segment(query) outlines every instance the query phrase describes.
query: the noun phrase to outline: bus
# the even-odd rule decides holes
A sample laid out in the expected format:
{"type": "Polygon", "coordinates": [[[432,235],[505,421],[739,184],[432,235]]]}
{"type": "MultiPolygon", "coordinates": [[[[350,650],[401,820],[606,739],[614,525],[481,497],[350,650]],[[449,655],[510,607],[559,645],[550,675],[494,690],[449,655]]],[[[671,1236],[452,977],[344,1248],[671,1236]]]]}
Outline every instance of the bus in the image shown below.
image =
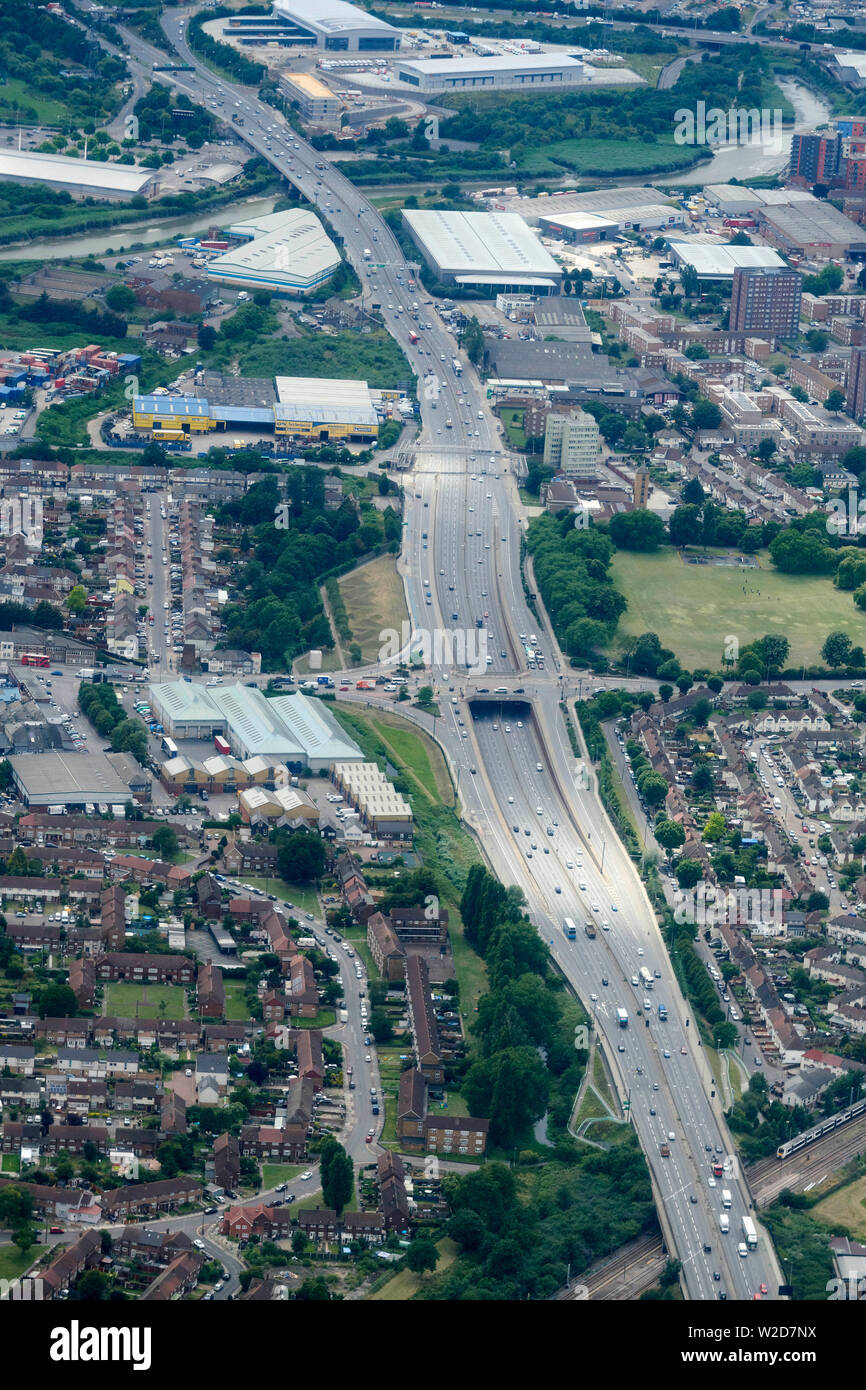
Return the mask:
{"type": "Polygon", "coordinates": [[[652,973],[645,967],[641,967],[639,974],[640,979],[643,986],[646,990],[651,990],[653,987],[654,979],[652,973]]]}
{"type": "Polygon", "coordinates": [[[563,930],[568,940],[576,940],[576,926],[574,922],[570,917],[566,917],[564,920],[563,930]]]}
{"type": "Polygon", "coordinates": [[[21,657],[21,665],[43,668],[48,668],[50,663],[50,659],[48,655],[33,653],[24,653],[21,657]]]}
{"type": "Polygon", "coordinates": [[[166,736],[161,739],[161,745],[162,749],[170,759],[178,756],[178,749],[176,743],[170,738],[166,736]]]}

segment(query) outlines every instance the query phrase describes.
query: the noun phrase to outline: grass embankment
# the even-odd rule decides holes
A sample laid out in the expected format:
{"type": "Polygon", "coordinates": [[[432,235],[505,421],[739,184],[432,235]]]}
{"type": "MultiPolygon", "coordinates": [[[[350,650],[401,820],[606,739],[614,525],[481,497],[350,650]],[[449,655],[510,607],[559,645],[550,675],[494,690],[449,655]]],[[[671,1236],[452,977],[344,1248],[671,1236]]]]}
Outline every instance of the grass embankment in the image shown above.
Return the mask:
{"type": "Polygon", "coordinates": [[[397,573],[395,558],[390,555],[383,555],[340,578],[338,582],[345,606],[353,641],[360,645],[363,661],[367,663],[377,660],[382,644],[381,632],[386,628],[401,632],[403,622],[409,621],[402,581],[397,573]]]}
{"type": "Polygon", "coordinates": [[[614,581],[629,603],[617,626],[619,636],[656,632],[664,645],[674,650],[685,668],[716,668],[721,664],[725,634],[736,634],[741,647],[769,632],[783,632],[790,642],[789,665],[815,662],[828,633],[839,630],[847,632],[855,644],[866,644],[866,618],[854,605],[850,594],[835,588],[828,577],[786,575],[774,569],[766,555],[758,556],[759,568],[685,564],[677,552],[666,550],[650,555],[618,551],[610,567],[614,581]]]}
{"type": "MultiPolygon", "coordinates": [[[[406,1268],[401,1270],[378,1291],[370,1296],[370,1301],[405,1301],[414,1297],[422,1286],[422,1278],[406,1268]]],[[[442,1274],[456,1259],[458,1251],[456,1243],[446,1236],[435,1243],[439,1256],[435,1272],[431,1277],[442,1274]]]]}
{"type": "Polygon", "coordinates": [[[424,863],[440,875],[443,899],[449,911],[450,936],[460,994],[459,1007],[464,1029],[468,1030],[479,997],[487,988],[486,966],[464,939],[459,905],[468,869],[481,860],[472,837],[463,829],[456,812],[453,787],[441,749],[427,735],[390,712],[355,709],[337,704],[333,710],[347,731],[357,740],[368,759],[397,768],[399,785],[411,802],[415,819],[415,845],[424,863]]]}

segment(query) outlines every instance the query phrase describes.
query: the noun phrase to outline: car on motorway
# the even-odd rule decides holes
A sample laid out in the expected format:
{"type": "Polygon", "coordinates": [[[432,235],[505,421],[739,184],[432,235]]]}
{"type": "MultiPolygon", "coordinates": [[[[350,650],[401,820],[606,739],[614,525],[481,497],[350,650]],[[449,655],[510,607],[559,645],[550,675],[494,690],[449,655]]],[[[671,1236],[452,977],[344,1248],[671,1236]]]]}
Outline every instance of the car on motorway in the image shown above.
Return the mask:
{"type": "Polygon", "coordinates": [[[666,1059],[670,1059],[671,1055],[670,1051],[666,1048],[663,1053],[664,1058],[666,1059]]]}
{"type": "Polygon", "coordinates": [[[622,1043],[618,1043],[617,1049],[619,1053],[625,1053],[625,1047],[622,1043]]]}

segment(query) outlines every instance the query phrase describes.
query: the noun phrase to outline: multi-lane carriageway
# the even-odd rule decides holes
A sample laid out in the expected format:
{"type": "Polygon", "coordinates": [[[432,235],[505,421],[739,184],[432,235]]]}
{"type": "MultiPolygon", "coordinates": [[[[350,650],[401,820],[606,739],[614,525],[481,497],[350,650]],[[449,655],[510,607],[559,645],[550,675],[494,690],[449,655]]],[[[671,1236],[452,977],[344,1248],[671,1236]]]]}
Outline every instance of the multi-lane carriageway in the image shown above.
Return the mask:
{"type": "MultiPolygon", "coordinates": [[[[396,239],[367,199],[250,91],[225,82],[194,58],[185,41],[186,17],[170,10],[161,21],[169,40],[192,71],[160,78],[205,104],[239,110],[245,122],[237,134],[319,207],[340,237],[361,281],[365,302],[380,302],[383,320],[418,375],[422,428],[408,485],[401,567],[413,625],[426,628],[470,627],[487,612],[491,684],[525,675],[525,703],[473,717],[456,669],[444,658],[432,670],[443,713],[437,731],[459,783],[464,814],[478,835],[496,874],[523,889],[533,921],[593,1017],[652,1171],[664,1228],[683,1265],[684,1288],[691,1299],[751,1298],[762,1282],[775,1289],[779,1274],[766,1236],[745,1260],[736,1255],[741,1217],[749,1210],[746,1184],[738,1177],[724,1180],[734,1194],[730,1236],[719,1234],[719,1189],[709,1187],[709,1148],[731,1149],[709,1071],[677,986],[642,884],[605,816],[593,786],[584,785],[560,714],[560,672],[551,658],[544,671],[526,672],[519,636],[539,629],[526,604],[520,565],[521,518],[513,468],[478,380],[466,363],[459,379],[449,367],[455,346],[431,307],[428,330],[408,318],[410,268],[396,239]],[[654,994],[670,1008],[668,1024],[636,1017],[642,1000],[629,981],[641,964],[659,973],[654,994]],[[595,901],[611,930],[568,942],[561,931],[565,915],[581,924],[595,901]],[[620,1005],[630,1012],[629,1028],[617,1028],[614,1011],[620,1005]],[[361,253],[371,246],[381,268],[373,271],[361,253]],[[661,1137],[671,1132],[670,1158],[660,1156],[661,1137]],[[566,861],[581,862],[585,891],[566,861]],[[425,391],[423,383],[435,373],[438,389],[425,391]]],[[[141,65],[165,59],[161,52],[130,34],[129,49],[141,65]]]]}

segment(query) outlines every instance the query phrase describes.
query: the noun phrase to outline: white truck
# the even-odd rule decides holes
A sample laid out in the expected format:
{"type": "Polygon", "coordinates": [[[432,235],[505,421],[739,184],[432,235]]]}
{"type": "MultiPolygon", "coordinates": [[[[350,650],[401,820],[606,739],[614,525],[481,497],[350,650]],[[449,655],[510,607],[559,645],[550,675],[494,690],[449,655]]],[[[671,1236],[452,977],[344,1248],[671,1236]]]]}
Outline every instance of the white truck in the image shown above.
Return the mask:
{"type": "Polygon", "coordinates": [[[364,248],[362,253],[364,261],[368,261],[371,259],[372,253],[370,248],[364,248]]]}
{"type": "Polygon", "coordinates": [[[758,1245],[756,1228],[751,1218],[747,1216],[743,1216],[742,1221],[742,1229],[746,1244],[749,1249],[756,1249],[758,1245]]]}
{"type": "Polygon", "coordinates": [[[725,1211],[719,1214],[719,1226],[722,1234],[728,1234],[730,1227],[730,1220],[728,1215],[725,1211]]]}
{"type": "Polygon", "coordinates": [[[628,1012],[623,1008],[620,1007],[616,1009],[616,1016],[618,1024],[621,1028],[626,1028],[628,1025],[628,1012]]]}
{"type": "Polygon", "coordinates": [[[721,1195],[723,1209],[730,1210],[732,1203],[732,1195],[729,1189],[723,1189],[721,1195]]]}
{"type": "Polygon", "coordinates": [[[348,1011],[345,1009],[340,1009],[340,1022],[345,1024],[348,1020],[348,1011]]]}

